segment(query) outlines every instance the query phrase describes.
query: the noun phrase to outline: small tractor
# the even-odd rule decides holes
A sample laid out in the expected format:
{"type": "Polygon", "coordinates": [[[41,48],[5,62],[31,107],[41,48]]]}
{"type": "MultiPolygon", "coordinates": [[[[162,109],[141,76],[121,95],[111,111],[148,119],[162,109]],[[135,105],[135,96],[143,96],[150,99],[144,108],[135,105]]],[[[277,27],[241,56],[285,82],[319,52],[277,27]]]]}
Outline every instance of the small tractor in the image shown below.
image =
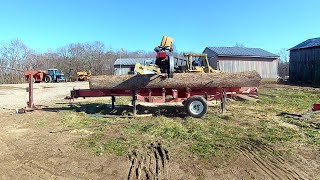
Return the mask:
{"type": "Polygon", "coordinates": [[[85,81],[89,80],[91,75],[91,71],[86,72],[88,71],[80,71],[78,72],[77,73],[77,77],[78,81],[85,81]]]}
{"type": "Polygon", "coordinates": [[[29,75],[32,75],[33,79],[33,82],[37,83],[44,82],[49,83],[54,82],[58,82],[63,81],[64,83],[65,79],[64,74],[58,69],[48,69],[47,71],[37,70],[31,70],[25,71],[25,76],[26,80],[29,80],[29,75]]]}

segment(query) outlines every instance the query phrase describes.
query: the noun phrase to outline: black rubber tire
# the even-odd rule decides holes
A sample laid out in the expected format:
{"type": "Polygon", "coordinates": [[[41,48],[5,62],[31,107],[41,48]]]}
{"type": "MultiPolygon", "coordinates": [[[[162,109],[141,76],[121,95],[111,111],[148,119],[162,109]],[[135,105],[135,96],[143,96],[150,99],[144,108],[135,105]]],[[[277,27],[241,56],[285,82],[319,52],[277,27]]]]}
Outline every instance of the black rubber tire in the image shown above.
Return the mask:
{"type": "Polygon", "coordinates": [[[186,100],[185,105],[184,103],[186,110],[187,114],[195,118],[200,118],[204,116],[207,112],[208,110],[208,106],[205,99],[203,97],[199,96],[193,96],[186,100]],[[194,102],[196,102],[201,103],[202,107],[203,108],[201,112],[197,113],[191,111],[192,107],[190,106],[192,106],[194,102]]]}
{"type": "Polygon", "coordinates": [[[45,78],[45,82],[47,83],[51,83],[52,81],[52,77],[50,75],[46,75],[45,78]]]}

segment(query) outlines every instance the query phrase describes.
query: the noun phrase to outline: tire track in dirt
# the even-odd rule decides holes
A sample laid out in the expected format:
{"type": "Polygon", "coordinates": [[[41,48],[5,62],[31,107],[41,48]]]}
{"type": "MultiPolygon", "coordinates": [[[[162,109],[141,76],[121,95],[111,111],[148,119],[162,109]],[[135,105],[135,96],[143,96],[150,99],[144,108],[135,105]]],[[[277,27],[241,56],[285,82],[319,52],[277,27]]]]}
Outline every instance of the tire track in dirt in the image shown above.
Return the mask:
{"type": "Polygon", "coordinates": [[[132,180],[137,179],[135,180],[145,179],[149,180],[154,179],[156,180],[160,178],[163,179],[163,178],[167,179],[168,175],[167,168],[169,160],[169,154],[168,150],[162,147],[161,143],[157,143],[155,144],[151,143],[147,148],[145,152],[141,152],[134,151],[129,155],[129,159],[131,163],[128,174],[128,180],[132,180]]]}
{"type": "Polygon", "coordinates": [[[240,145],[234,145],[235,149],[239,151],[242,155],[254,163],[254,164],[257,168],[258,169],[263,172],[265,176],[267,176],[272,179],[311,179],[307,174],[292,164],[289,164],[280,154],[276,154],[276,152],[270,148],[264,145],[260,145],[250,141],[245,141],[243,145],[239,146],[240,145]]]}
{"type": "Polygon", "coordinates": [[[43,167],[37,163],[32,161],[27,161],[23,163],[23,164],[20,168],[22,169],[32,176],[35,176],[36,178],[47,179],[57,178],[60,176],[55,174],[55,173],[44,167],[43,167]]]}
{"type": "Polygon", "coordinates": [[[293,164],[289,164],[289,162],[284,159],[281,155],[267,146],[260,146],[249,141],[246,143],[249,144],[255,148],[260,152],[266,152],[267,154],[267,159],[273,163],[274,165],[279,167],[280,168],[285,169],[293,175],[298,176],[300,176],[305,179],[310,179],[309,175],[297,167],[296,168],[293,164]]]}

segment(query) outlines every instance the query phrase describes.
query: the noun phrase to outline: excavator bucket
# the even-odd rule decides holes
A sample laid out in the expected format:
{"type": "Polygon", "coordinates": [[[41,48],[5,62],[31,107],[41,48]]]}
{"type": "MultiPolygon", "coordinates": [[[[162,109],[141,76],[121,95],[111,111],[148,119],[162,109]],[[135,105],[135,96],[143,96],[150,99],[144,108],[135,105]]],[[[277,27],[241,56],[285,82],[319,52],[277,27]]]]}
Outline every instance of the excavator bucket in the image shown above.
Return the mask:
{"type": "Polygon", "coordinates": [[[170,49],[172,49],[173,39],[173,38],[167,36],[163,36],[160,46],[163,47],[170,49]]]}

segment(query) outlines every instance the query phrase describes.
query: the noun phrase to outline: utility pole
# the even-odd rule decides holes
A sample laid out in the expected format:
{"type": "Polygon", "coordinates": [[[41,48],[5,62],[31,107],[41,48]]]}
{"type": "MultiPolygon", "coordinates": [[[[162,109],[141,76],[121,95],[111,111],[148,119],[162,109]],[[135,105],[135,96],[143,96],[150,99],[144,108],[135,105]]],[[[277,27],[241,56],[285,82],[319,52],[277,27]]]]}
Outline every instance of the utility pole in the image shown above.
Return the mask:
{"type": "Polygon", "coordinates": [[[120,55],[120,71],[119,75],[122,75],[122,69],[121,66],[122,62],[121,58],[122,50],[121,48],[120,55]]]}
{"type": "Polygon", "coordinates": [[[120,73],[118,74],[122,75],[122,66],[121,68],[122,64],[122,61],[121,56],[124,51],[122,47],[120,50],[120,73]]]}

